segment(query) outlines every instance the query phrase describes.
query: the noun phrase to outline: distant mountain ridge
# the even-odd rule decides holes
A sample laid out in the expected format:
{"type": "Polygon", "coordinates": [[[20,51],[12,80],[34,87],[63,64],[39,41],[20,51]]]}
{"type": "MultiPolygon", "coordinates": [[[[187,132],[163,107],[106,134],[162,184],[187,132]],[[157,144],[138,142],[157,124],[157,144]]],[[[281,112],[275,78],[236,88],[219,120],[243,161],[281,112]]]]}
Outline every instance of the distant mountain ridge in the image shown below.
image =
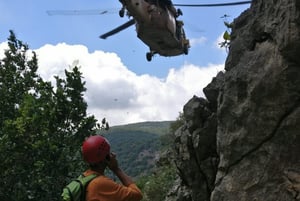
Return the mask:
{"type": "Polygon", "coordinates": [[[170,125],[173,121],[147,121],[145,122],[141,122],[123,125],[119,125],[111,127],[107,132],[108,134],[111,133],[118,131],[139,131],[157,134],[159,135],[163,135],[167,133],[169,129],[170,125]]]}

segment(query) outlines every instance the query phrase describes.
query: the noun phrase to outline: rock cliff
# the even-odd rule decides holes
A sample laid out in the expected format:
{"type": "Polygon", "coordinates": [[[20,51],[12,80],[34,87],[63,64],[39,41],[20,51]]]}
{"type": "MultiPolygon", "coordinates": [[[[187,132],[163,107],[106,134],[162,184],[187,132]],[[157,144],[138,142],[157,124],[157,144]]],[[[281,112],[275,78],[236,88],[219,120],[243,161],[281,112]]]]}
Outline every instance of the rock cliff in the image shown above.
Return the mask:
{"type": "Polygon", "coordinates": [[[206,98],[194,96],[183,108],[185,123],[175,134],[175,161],[178,171],[179,181],[165,201],[289,201],[300,200],[300,0],[253,0],[250,8],[242,13],[233,23],[230,50],[225,66],[225,71],[218,74],[207,87],[203,89],[206,98]]]}

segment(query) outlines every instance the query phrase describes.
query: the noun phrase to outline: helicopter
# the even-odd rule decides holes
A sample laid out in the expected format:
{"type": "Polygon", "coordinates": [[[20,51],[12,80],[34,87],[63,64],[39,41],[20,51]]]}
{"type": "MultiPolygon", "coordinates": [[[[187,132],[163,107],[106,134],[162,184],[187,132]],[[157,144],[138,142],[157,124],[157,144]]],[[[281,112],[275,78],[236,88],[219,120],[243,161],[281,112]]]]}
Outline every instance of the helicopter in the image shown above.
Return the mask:
{"type": "MultiPolygon", "coordinates": [[[[127,22],[106,33],[99,36],[101,39],[105,39],[133,25],[135,25],[137,36],[141,41],[149,47],[149,52],[146,53],[146,57],[147,61],[151,61],[153,56],[156,54],[167,57],[176,56],[185,54],[186,56],[189,52],[190,44],[189,40],[186,36],[183,26],[184,24],[182,20],[178,20],[178,17],[183,14],[181,10],[175,8],[175,6],[182,7],[204,7],[227,6],[231,6],[251,3],[251,1],[244,1],[225,3],[203,4],[173,4],[171,0],[119,0],[123,7],[119,11],[119,16],[124,18],[125,14],[130,18],[127,22]]],[[[63,14],[76,14],[81,13],[78,11],[73,11],[69,12],[65,11],[57,11],[47,11],[48,15],[63,14]]],[[[104,14],[107,12],[105,11],[97,14],[104,14]]]]}
{"type": "MultiPolygon", "coordinates": [[[[183,14],[181,10],[175,8],[175,4],[173,4],[171,0],[120,0],[122,7],[119,12],[119,17],[124,17],[126,10],[127,12],[127,16],[134,18],[116,28],[100,36],[100,38],[104,39],[121,31],[132,25],[136,26],[137,37],[149,47],[149,52],[146,53],[146,57],[147,61],[151,61],[154,54],[158,54],[164,57],[181,55],[183,54],[187,55],[190,47],[189,39],[187,39],[183,26],[184,24],[182,20],[178,20],[178,17],[183,14]]],[[[242,2],[236,2],[216,4],[180,5],[178,6],[185,6],[202,7],[238,5],[252,2],[250,1],[244,1],[242,2]]]]}
{"type": "Polygon", "coordinates": [[[127,11],[127,16],[132,17],[132,19],[120,26],[100,36],[100,38],[105,39],[110,36],[130,26],[135,24],[136,27],[137,37],[148,46],[150,50],[146,53],[146,57],[147,61],[151,61],[154,54],[158,54],[165,57],[170,56],[175,56],[183,54],[187,55],[190,47],[189,41],[186,37],[183,27],[183,21],[177,19],[178,15],[182,15],[182,11],[180,9],[176,9],[171,3],[167,4],[162,1],[156,0],[118,0],[122,3],[122,7],[119,13],[120,18],[125,16],[125,11],[127,11]]]}

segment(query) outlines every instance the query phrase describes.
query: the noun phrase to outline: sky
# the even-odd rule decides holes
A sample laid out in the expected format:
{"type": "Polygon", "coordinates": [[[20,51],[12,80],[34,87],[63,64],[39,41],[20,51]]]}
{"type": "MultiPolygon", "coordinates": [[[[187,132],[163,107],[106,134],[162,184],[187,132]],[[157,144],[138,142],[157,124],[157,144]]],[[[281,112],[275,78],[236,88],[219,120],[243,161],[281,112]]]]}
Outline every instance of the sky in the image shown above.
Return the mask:
{"type": "MultiPolygon", "coordinates": [[[[177,19],[184,21],[184,29],[187,37],[190,41],[191,47],[188,55],[181,55],[173,57],[154,56],[151,62],[147,61],[145,56],[149,49],[136,35],[135,25],[104,40],[99,38],[100,35],[126,22],[128,17],[120,18],[118,13],[121,6],[119,0],[53,0],[49,1],[31,0],[0,0],[0,59],[3,58],[3,52],[6,47],[9,30],[13,30],[18,39],[28,44],[30,49],[37,53],[39,64],[39,74],[46,80],[53,81],[55,74],[63,77],[65,69],[70,69],[76,65],[80,67],[87,90],[85,94],[85,99],[88,104],[88,115],[94,115],[100,120],[105,117],[111,125],[120,125],[148,121],[167,121],[176,119],[186,103],[195,95],[199,97],[205,97],[202,91],[217,73],[224,70],[224,65],[228,51],[218,45],[222,40],[222,35],[226,29],[223,16],[228,14],[227,21],[231,22],[250,6],[250,4],[236,6],[216,7],[179,7],[184,14],[177,19]],[[78,11],[79,14],[69,15],[49,15],[46,11],[78,11]],[[101,14],[104,10],[106,14],[101,14]]],[[[235,2],[239,0],[173,0],[173,4],[198,4],[235,2]]]]}

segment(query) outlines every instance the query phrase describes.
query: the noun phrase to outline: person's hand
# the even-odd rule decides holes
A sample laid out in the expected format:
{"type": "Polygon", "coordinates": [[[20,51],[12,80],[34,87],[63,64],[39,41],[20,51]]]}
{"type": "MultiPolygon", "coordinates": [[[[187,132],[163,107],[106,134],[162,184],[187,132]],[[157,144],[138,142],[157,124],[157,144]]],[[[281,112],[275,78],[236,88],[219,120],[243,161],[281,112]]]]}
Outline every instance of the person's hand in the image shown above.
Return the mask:
{"type": "Polygon", "coordinates": [[[111,171],[116,172],[119,168],[118,162],[116,158],[116,154],[114,153],[110,153],[110,160],[108,161],[107,162],[108,167],[111,171]]]}
{"type": "Polygon", "coordinates": [[[119,167],[118,162],[116,158],[116,154],[114,153],[110,153],[110,157],[109,161],[108,159],[106,160],[108,168],[118,177],[124,186],[128,186],[133,183],[134,183],[132,179],[120,168],[119,167]]]}

